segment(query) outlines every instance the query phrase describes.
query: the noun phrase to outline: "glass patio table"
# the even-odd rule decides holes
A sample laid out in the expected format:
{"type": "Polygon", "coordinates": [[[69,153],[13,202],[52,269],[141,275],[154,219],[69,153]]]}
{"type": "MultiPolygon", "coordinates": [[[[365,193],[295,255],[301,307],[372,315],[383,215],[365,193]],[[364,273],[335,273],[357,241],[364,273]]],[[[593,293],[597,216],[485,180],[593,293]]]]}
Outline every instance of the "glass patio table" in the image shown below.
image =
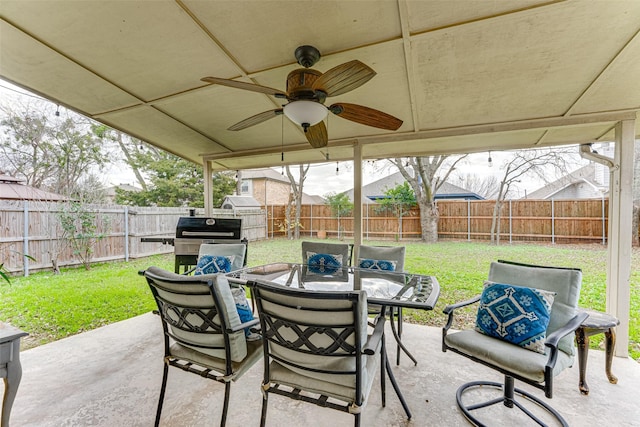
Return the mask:
{"type": "Polygon", "coordinates": [[[252,280],[259,280],[296,288],[320,291],[337,291],[366,290],[368,304],[390,307],[433,310],[439,296],[440,288],[436,278],[432,276],[421,275],[403,272],[391,272],[351,267],[332,268],[328,267],[311,269],[307,265],[291,263],[273,263],[230,272],[227,276],[231,282],[245,284],[252,280]]]}
{"type": "Polygon", "coordinates": [[[421,275],[404,272],[393,272],[352,267],[335,267],[325,266],[312,268],[304,264],[286,263],[274,263],[231,272],[227,275],[231,281],[244,284],[252,280],[263,280],[280,285],[310,290],[325,291],[335,291],[366,290],[369,306],[376,306],[373,311],[377,311],[381,308],[390,315],[392,332],[398,346],[397,363],[400,364],[400,349],[417,365],[417,360],[404,345],[401,340],[402,328],[402,308],[409,308],[427,310],[433,310],[439,296],[440,289],[437,280],[434,276],[421,275]],[[397,325],[392,319],[397,319],[397,325]]]}
{"type": "MultiPolygon", "coordinates": [[[[317,291],[340,291],[365,290],[367,294],[367,301],[370,306],[377,306],[375,310],[380,310],[381,315],[385,315],[389,308],[392,319],[390,323],[395,340],[400,348],[417,364],[416,360],[403,345],[393,320],[394,310],[399,314],[402,308],[433,310],[439,296],[440,288],[435,276],[421,275],[403,272],[391,272],[351,267],[343,267],[333,268],[328,266],[313,268],[303,264],[287,263],[274,263],[230,272],[226,275],[232,283],[243,284],[256,280],[296,288],[317,291]]],[[[395,380],[388,358],[385,357],[385,368],[405,410],[410,418],[410,410],[395,380]]]]}

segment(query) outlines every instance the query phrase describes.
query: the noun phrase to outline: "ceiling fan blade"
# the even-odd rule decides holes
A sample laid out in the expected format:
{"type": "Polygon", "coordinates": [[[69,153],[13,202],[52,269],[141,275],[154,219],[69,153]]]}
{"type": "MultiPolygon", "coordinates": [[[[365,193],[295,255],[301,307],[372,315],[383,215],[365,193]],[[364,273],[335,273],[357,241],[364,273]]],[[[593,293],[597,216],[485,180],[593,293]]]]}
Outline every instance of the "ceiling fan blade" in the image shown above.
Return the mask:
{"type": "Polygon", "coordinates": [[[366,125],[388,130],[396,130],[402,125],[403,121],[395,117],[381,111],[359,105],[347,103],[337,103],[330,106],[329,110],[333,113],[345,119],[366,125]]]}
{"type": "Polygon", "coordinates": [[[279,90],[272,88],[255,84],[249,83],[233,80],[214,77],[205,77],[200,80],[205,82],[217,84],[230,87],[262,93],[274,96],[278,98],[286,98],[286,94],[279,90]]]}
{"type": "Polygon", "coordinates": [[[328,142],[328,136],[326,127],[323,121],[321,121],[315,125],[310,127],[306,130],[305,135],[308,141],[313,148],[321,148],[327,146],[328,142]]]}
{"type": "Polygon", "coordinates": [[[283,114],[283,108],[266,111],[255,115],[241,121],[235,124],[228,128],[228,130],[235,131],[241,130],[256,125],[279,115],[283,114]]]}
{"type": "Polygon", "coordinates": [[[335,96],[343,94],[357,88],[368,81],[376,75],[375,71],[365,64],[357,60],[353,60],[335,67],[323,74],[313,83],[313,89],[323,91],[329,96],[335,96]]]}

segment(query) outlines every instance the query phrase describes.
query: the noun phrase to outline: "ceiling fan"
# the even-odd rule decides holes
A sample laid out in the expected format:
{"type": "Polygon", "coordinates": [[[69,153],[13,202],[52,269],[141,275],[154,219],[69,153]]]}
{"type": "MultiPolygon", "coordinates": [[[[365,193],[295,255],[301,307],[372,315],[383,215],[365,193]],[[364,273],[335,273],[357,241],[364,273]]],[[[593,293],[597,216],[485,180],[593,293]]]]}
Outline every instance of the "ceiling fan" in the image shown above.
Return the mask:
{"type": "Polygon", "coordinates": [[[286,81],[286,92],[255,84],[214,77],[203,77],[202,81],[266,94],[289,101],[284,107],[263,112],[243,120],[228,128],[228,130],[237,131],[256,125],[284,113],[291,121],[303,127],[308,142],[315,148],[325,147],[328,142],[327,130],[323,121],[329,111],[338,116],[362,124],[388,130],[396,130],[402,125],[403,121],[386,113],[364,106],[347,103],[336,103],[326,107],[324,103],[327,97],[341,95],[359,87],[375,76],[376,72],[362,62],[355,60],[341,64],[323,73],[311,68],[320,58],[320,52],[315,47],[306,45],[297,48],[294,53],[298,63],[304,67],[290,72],[286,81]]]}

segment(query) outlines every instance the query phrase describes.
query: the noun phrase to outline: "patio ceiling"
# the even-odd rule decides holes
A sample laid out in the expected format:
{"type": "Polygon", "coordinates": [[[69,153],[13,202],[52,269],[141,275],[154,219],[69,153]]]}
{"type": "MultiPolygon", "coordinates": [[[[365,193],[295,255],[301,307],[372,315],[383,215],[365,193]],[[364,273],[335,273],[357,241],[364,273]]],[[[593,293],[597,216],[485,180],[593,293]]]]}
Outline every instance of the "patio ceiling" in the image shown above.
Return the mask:
{"type": "Polygon", "coordinates": [[[211,169],[244,169],[281,164],[281,150],[287,151],[285,163],[318,162],[353,158],[353,144],[358,140],[364,159],[533,147],[614,139],[613,127],[618,120],[635,118],[640,106],[640,3],[636,1],[437,1],[207,1],[177,0],[75,2],[1,0],[0,5],[0,77],[90,117],[194,162],[211,161],[211,169]],[[398,131],[384,131],[331,116],[328,120],[329,148],[311,150],[301,129],[279,117],[239,132],[227,131],[228,126],[257,113],[280,107],[283,102],[263,94],[201,82],[204,75],[235,79],[284,90],[287,73],[298,67],[292,52],[305,43],[319,48],[323,58],[313,67],[322,72],[356,58],[373,68],[378,75],[363,86],[327,101],[356,103],[384,111],[405,121],[398,131]]]}

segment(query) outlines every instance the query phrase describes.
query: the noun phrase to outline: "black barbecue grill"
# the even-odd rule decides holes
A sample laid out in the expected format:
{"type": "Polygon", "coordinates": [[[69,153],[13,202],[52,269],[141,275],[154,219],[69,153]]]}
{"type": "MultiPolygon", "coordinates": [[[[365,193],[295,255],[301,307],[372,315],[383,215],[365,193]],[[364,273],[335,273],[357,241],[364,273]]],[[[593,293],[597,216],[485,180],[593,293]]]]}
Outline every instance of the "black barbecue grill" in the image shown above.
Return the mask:
{"type": "Polygon", "coordinates": [[[184,267],[185,272],[189,267],[196,265],[200,246],[202,244],[233,243],[247,243],[247,239],[241,239],[241,228],[242,220],[235,218],[211,218],[203,217],[190,216],[179,218],[176,229],[176,238],[164,237],[158,237],[142,238],[140,242],[157,242],[165,244],[170,244],[174,246],[175,260],[175,272],[179,273],[180,267],[184,267]]]}

